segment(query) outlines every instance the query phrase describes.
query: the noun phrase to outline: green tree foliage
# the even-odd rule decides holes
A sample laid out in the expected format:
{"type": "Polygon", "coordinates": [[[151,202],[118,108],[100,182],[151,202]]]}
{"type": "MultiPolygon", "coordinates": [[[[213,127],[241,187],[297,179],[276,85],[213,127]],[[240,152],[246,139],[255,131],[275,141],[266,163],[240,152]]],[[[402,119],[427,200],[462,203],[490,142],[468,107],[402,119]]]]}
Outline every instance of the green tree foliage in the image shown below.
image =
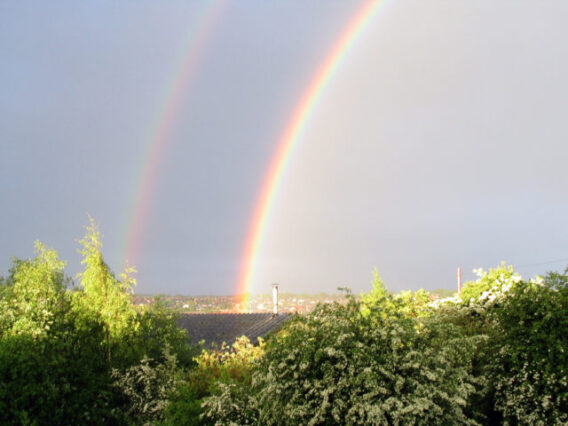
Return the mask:
{"type": "Polygon", "coordinates": [[[178,314],[173,310],[165,305],[159,297],[156,297],[153,303],[140,308],[138,318],[139,326],[136,334],[132,341],[132,346],[144,357],[153,359],[161,362],[165,361],[164,357],[164,348],[169,346],[171,354],[175,356],[180,366],[184,368],[194,367],[195,363],[193,359],[198,353],[196,348],[192,347],[188,344],[189,340],[187,330],[180,328],[177,322],[178,314]]]}
{"type": "Polygon", "coordinates": [[[548,288],[555,289],[564,289],[568,284],[568,266],[563,272],[559,272],[551,271],[545,276],[543,280],[545,284],[548,288]]]}
{"type": "Polygon", "coordinates": [[[408,316],[417,317],[429,314],[430,310],[429,304],[430,302],[430,294],[422,289],[415,292],[409,291],[403,291],[394,295],[389,293],[383,280],[380,276],[377,269],[373,269],[372,290],[368,293],[361,293],[362,311],[363,315],[369,315],[373,308],[375,311],[375,315],[380,315],[384,320],[392,315],[396,315],[401,313],[408,316]],[[380,308],[380,312],[376,311],[380,308]]]}
{"type": "Polygon", "coordinates": [[[112,370],[113,385],[120,393],[122,397],[122,404],[115,409],[118,418],[122,418],[124,422],[132,424],[151,424],[163,419],[164,411],[168,403],[168,397],[182,379],[182,370],[179,369],[176,356],[172,354],[167,346],[164,350],[161,362],[145,357],[136,365],[130,366],[122,372],[116,369],[112,370]]]}
{"type": "Polygon", "coordinates": [[[564,424],[568,421],[568,342],[564,334],[568,327],[568,274],[551,273],[543,280],[522,281],[510,266],[501,265],[487,272],[479,271],[480,279],[470,287],[470,296],[463,302],[458,296],[446,301],[430,302],[427,292],[389,294],[379,276],[375,272],[372,292],[359,302],[351,298],[347,304],[320,305],[311,314],[296,317],[266,346],[264,355],[254,364],[251,383],[220,383],[202,405],[204,418],[220,424],[564,424]]]}
{"type": "Polygon", "coordinates": [[[418,318],[431,315],[432,311],[430,305],[430,293],[420,288],[417,292],[407,291],[403,291],[393,296],[400,312],[407,316],[418,318]]]}
{"type": "Polygon", "coordinates": [[[264,352],[264,345],[261,339],[258,346],[252,345],[247,336],[242,336],[229,346],[223,344],[219,349],[203,350],[199,357],[196,357],[197,367],[190,372],[185,382],[181,384],[171,396],[170,403],[166,410],[166,424],[177,425],[205,425],[217,422],[239,424],[246,424],[247,419],[251,418],[251,410],[245,409],[243,403],[250,395],[249,389],[251,385],[253,372],[257,362],[264,352]],[[242,402],[237,407],[235,401],[242,402]],[[230,407],[236,408],[234,412],[230,407]]]}
{"type": "Polygon", "coordinates": [[[361,300],[363,303],[363,310],[364,314],[370,313],[369,306],[380,306],[383,310],[383,317],[387,317],[391,311],[395,308],[390,297],[385,284],[379,274],[378,270],[376,268],[373,270],[372,289],[369,293],[361,293],[361,300]]]}
{"type": "Polygon", "coordinates": [[[235,384],[221,387],[218,393],[204,402],[205,413],[221,424],[233,422],[241,424],[396,424],[469,423],[465,410],[468,397],[476,390],[470,373],[476,338],[464,337],[456,326],[426,319],[419,328],[415,318],[395,308],[398,303],[389,293],[380,295],[376,304],[368,303],[364,306],[352,297],[347,304],[320,305],[309,315],[295,317],[276,338],[269,341],[264,355],[255,369],[251,389],[244,389],[235,384]],[[391,313],[385,317],[386,309],[391,313]]]}
{"type": "Polygon", "coordinates": [[[473,374],[482,386],[469,402],[469,407],[477,413],[471,415],[481,422],[492,424],[567,424],[568,418],[568,342],[564,334],[568,326],[568,278],[565,274],[551,273],[544,279],[538,278],[525,282],[512,269],[503,265],[498,268],[479,272],[480,279],[475,284],[475,289],[460,304],[458,299],[441,307],[435,314],[446,321],[460,326],[466,334],[484,336],[484,342],[476,349],[473,374]]]}
{"type": "Polygon", "coordinates": [[[513,424],[559,425],[568,423],[568,270],[526,282],[506,265],[478,273],[479,279],[466,285],[462,294],[445,300],[430,301],[430,295],[422,290],[391,295],[375,270],[372,290],[358,301],[348,293],[346,303],[321,305],[309,314],[293,317],[279,333],[271,337],[265,345],[253,346],[244,337],[231,346],[197,354],[188,344],[187,334],[176,325],[176,314],[161,302],[136,310],[131,301],[132,269],[116,277],[103,260],[101,237],[92,219],[81,242],[84,269],[78,288],[68,289],[70,281],[56,252],[36,242],[34,259],[14,259],[8,275],[0,280],[0,424],[255,424],[278,425],[313,424],[513,424]]]}
{"type": "Polygon", "coordinates": [[[14,259],[12,268],[6,281],[7,285],[3,287],[0,299],[0,311],[2,315],[0,319],[0,332],[4,336],[26,334],[38,337],[47,334],[61,309],[61,305],[65,303],[63,290],[66,279],[63,272],[66,263],[59,260],[56,251],[48,249],[40,242],[36,240],[35,245],[36,258],[28,260],[14,259]]]}
{"type": "Polygon", "coordinates": [[[543,281],[533,281],[514,287],[500,305],[493,308],[491,314],[496,318],[501,334],[498,351],[491,365],[490,371],[495,379],[495,406],[502,414],[505,423],[510,424],[521,422],[546,425],[568,423],[568,341],[566,335],[568,328],[568,277],[557,274],[551,274],[543,281]]]}
{"type": "Polygon", "coordinates": [[[80,252],[83,258],[84,271],[79,274],[82,291],[74,293],[74,307],[80,315],[79,327],[85,322],[100,321],[105,331],[105,344],[109,363],[114,350],[128,351],[129,345],[124,345],[137,331],[139,324],[136,311],[131,301],[130,296],[135,280],[132,276],[134,268],[127,268],[120,276],[120,280],[116,278],[104,261],[102,253],[102,243],[100,234],[93,219],[89,217],[90,223],[87,227],[87,232],[84,238],[80,240],[81,246],[80,252]]]}
{"type": "Polygon", "coordinates": [[[92,422],[96,419],[108,419],[105,404],[105,391],[109,382],[104,375],[106,369],[104,354],[100,349],[99,340],[102,336],[102,329],[96,324],[86,324],[81,333],[74,328],[75,315],[71,308],[70,294],[64,287],[69,280],[63,274],[64,263],[58,259],[57,253],[36,241],[36,258],[28,260],[15,259],[0,298],[0,424],[55,424],[92,422]]]}
{"type": "Polygon", "coordinates": [[[485,293],[493,290],[497,291],[501,291],[502,286],[507,283],[510,284],[514,284],[521,281],[521,277],[513,271],[513,267],[502,262],[501,265],[495,268],[490,268],[488,272],[482,269],[478,269],[474,271],[478,276],[478,280],[474,281],[466,282],[459,296],[467,304],[474,300],[476,300],[485,293]]]}
{"type": "Polygon", "coordinates": [[[130,300],[130,291],[134,282],[128,270],[117,279],[102,258],[100,236],[92,219],[85,238],[81,240],[84,270],[80,275],[81,287],[66,289],[71,280],[64,275],[64,262],[60,261],[56,252],[36,242],[36,257],[28,260],[15,259],[7,277],[0,286],[0,424],[92,424],[139,423],[143,421],[160,419],[169,391],[174,388],[171,378],[183,373],[177,360],[179,354],[185,366],[191,366],[192,349],[188,346],[187,334],[176,325],[175,315],[158,305],[138,313],[130,300]]]}

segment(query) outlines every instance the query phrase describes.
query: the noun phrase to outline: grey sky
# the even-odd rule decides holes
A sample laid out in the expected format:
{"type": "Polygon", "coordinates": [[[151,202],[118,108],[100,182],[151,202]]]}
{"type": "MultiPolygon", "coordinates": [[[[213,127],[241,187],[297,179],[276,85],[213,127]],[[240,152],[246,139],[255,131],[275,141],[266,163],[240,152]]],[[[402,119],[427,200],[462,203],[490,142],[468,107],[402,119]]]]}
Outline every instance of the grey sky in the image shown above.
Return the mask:
{"type": "MultiPolygon", "coordinates": [[[[568,53],[568,5],[560,1],[389,1],[351,51],[320,100],[284,178],[265,237],[255,289],[268,292],[271,282],[280,281],[283,291],[332,292],[340,285],[366,291],[375,265],[391,289],[454,287],[456,266],[463,266],[466,279],[474,268],[496,266],[502,259],[516,266],[568,258],[566,140],[568,53]]],[[[185,37],[204,6],[199,2],[137,2],[29,2],[0,3],[0,227],[0,267],[5,272],[12,256],[29,257],[36,238],[59,251],[73,275],[80,269],[76,240],[83,235],[88,213],[96,219],[104,235],[104,256],[113,268],[119,269],[127,218],[147,142],[185,37]]],[[[272,154],[304,90],[360,2],[228,2],[209,38],[177,115],[160,168],[140,250],[137,291],[192,294],[231,294],[234,290],[251,215],[272,154]]],[[[524,276],[564,267],[568,261],[519,269],[524,276]]]]}

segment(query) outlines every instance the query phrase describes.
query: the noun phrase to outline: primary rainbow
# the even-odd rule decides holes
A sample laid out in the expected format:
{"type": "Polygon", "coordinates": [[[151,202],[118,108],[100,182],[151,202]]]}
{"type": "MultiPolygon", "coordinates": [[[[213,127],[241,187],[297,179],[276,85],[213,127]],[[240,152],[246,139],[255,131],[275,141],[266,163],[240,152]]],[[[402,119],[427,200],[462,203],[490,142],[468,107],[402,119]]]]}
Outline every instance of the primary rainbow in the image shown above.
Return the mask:
{"type": "Polygon", "coordinates": [[[191,81],[206,42],[209,37],[222,10],[225,0],[211,0],[191,27],[188,32],[168,83],[150,132],[150,136],[146,140],[140,167],[135,182],[134,198],[130,202],[125,221],[126,233],[122,241],[122,263],[134,265],[138,259],[142,236],[149,211],[153,193],[161,162],[176,120],[177,114],[191,81]]]}
{"type": "Polygon", "coordinates": [[[289,163],[293,153],[310,118],[323,93],[347,54],[371,21],[385,1],[381,0],[365,2],[348,24],[316,73],[313,79],[303,94],[277,146],[277,150],[273,157],[256,206],[245,246],[243,263],[240,273],[237,286],[237,294],[241,296],[241,304],[246,304],[248,298],[251,291],[258,257],[267,222],[285,171],[289,163]]]}

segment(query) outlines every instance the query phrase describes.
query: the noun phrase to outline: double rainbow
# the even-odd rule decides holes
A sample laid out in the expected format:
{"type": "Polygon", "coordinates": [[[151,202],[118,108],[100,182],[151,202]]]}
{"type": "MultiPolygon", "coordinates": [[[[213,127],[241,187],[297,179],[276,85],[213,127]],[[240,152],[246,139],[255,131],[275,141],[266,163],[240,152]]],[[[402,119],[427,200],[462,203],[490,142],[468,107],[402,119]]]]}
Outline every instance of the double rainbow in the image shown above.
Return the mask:
{"type": "Polygon", "coordinates": [[[199,60],[210,36],[224,8],[226,0],[211,0],[196,19],[195,24],[190,27],[173,70],[150,132],[150,137],[146,140],[140,169],[136,175],[134,197],[129,204],[130,208],[126,217],[126,233],[123,239],[122,256],[122,263],[136,264],[141,246],[143,233],[151,206],[152,197],[164,154],[171,136],[180,107],[192,81],[199,64],[199,60]]]}
{"type": "Polygon", "coordinates": [[[284,174],[309,120],[328,85],[351,49],[377,13],[385,1],[381,0],[365,2],[350,21],[320,67],[309,85],[303,94],[277,146],[276,152],[272,159],[268,174],[263,184],[251,223],[244,250],[244,258],[237,284],[237,294],[241,296],[241,306],[246,304],[253,285],[255,272],[263,238],[266,230],[267,221],[270,216],[284,174]]]}
{"type": "MultiPolygon", "coordinates": [[[[351,49],[377,13],[386,0],[372,0],[364,3],[348,23],[301,97],[283,134],[279,141],[256,205],[244,248],[243,260],[238,279],[236,293],[242,296],[242,302],[246,302],[246,298],[251,292],[259,254],[269,218],[284,174],[309,120],[327,87],[351,49]]],[[[211,0],[188,34],[162,100],[159,110],[144,148],[142,166],[137,175],[135,195],[129,204],[127,218],[126,234],[123,240],[123,263],[136,263],[141,245],[142,236],[150,209],[150,204],[162,159],[175,123],[177,114],[196,70],[200,56],[213,29],[224,8],[226,0],[211,0]]]]}

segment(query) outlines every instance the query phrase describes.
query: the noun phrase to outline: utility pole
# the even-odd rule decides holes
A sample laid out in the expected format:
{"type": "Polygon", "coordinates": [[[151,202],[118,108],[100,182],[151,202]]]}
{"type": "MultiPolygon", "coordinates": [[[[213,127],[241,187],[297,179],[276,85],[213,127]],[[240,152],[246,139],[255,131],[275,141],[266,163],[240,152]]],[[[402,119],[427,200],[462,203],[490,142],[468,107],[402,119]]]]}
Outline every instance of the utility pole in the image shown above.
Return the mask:
{"type": "Polygon", "coordinates": [[[461,293],[462,287],[462,274],[461,267],[458,267],[457,270],[457,284],[458,294],[461,293]]]}
{"type": "Polygon", "coordinates": [[[273,285],[273,314],[274,316],[278,315],[278,285],[279,284],[275,283],[273,285]]]}

